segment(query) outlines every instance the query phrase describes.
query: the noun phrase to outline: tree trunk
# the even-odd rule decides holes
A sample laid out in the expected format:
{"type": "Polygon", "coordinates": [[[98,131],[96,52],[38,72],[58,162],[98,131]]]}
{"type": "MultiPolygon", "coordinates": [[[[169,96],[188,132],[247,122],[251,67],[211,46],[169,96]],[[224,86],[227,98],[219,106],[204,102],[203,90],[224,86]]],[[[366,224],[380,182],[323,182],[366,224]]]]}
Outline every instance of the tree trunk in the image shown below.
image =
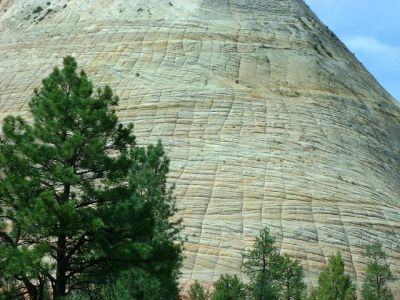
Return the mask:
{"type": "Polygon", "coordinates": [[[39,277],[38,295],[38,300],[42,300],[46,299],[45,296],[46,292],[46,288],[45,279],[43,279],[39,277]]]}
{"type": "Polygon", "coordinates": [[[378,300],[382,299],[381,298],[381,282],[379,274],[377,277],[377,292],[378,300]]]}
{"type": "MultiPolygon", "coordinates": [[[[66,235],[62,232],[58,237],[57,243],[56,268],[56,274],[55,287],[53,290],[53,300],[63,299],[66,295],[66,291],[67,279],[66,275],[67,263],[67,248],[66,235]]],[[[69,201],[70,193],[70,188],[71,188],[69,184],[65,184],[63,192],[62,201],[65,202],[69,201]]],[[[66,228],[65,224],[61,220],[59,225],[61,230],[66,228]]]]}
{"type": "Polygon", "coordinates": [[[291,299],[290,292],[290,287],[289,276],[290,275],[286,274],[286,288],[287,296],[287,300],[290,300],[291,299]]]}
{"type": "Polygon", "coordinates": [[[38,292],[36,286],[35,286],[28,280],[24,280],[24,284],[28,293],[29,297],[30,300],[41,300],[39,299],[38,298],[38,292]]]}
{"type": "Polygon", "coordinates": [[[57,246],[57,257],[56,276],[55,287],[53,291],[53,300],[56,300],[61,299],[66,296],[66,285],[67,281],[66,274],[66,239],[65,235],[61,235],[58,237],[57,246]]]}
{"type": "Polygon", "coordinates": [[[263,263],[262,270],[262,274],[261,291],[260,300],[264,300],[264,278],[267,267],[266,264],[266,260],[265,253],[263,253],[263,258],[262,256],[263,263]]]}

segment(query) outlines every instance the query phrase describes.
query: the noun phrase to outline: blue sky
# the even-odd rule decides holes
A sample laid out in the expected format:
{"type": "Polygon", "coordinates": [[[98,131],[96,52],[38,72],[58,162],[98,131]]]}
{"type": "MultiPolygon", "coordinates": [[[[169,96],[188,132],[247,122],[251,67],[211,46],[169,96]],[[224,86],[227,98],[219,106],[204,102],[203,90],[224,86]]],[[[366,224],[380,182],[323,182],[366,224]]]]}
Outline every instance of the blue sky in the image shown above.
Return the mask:
{"type": "Polygon", "coordinates": [[[400,100],[400,0],[304,0],[325,24],[338,35],[338,36],[377,79],[394,97],[400,100]]]}

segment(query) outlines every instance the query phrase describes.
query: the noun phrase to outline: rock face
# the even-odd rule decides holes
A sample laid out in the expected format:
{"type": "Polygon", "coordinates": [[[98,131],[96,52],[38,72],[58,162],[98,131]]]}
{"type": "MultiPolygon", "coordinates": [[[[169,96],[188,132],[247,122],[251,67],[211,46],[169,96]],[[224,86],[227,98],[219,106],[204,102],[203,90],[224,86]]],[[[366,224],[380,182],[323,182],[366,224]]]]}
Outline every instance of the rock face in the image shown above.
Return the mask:
{"type": "MultiPolygon", "coordinates": [[[[241,251],[251,248],[254,237],[263,226],[269,226],[282,251],[300,259],[305,267],[308,283],[313,285],[328,255],[340,250],[345,259],[346,269],[360,285],[365,271],[363,253],[365,245],[378,240],[382,242],[394,275],[400,276],[400,107],[343,45],[317,18],[301,0],[82,0],[1,0],[0,8],[0,119],[9,113],[27,115],[27,102],[33,90],[54,65],[60,65],[62,56],[72,54],[97,85],[109,84],[120,97],[119,115],[123,121],[135,122],[135,132],[140,142],[147,143],[162,139],[171,160],[170,181],[176,183],[176,195],[187,238],[182,283],[186,287],[194,278],[209,284],[222,273],[239,273],[241,264],[241,251]]],[[[400,298],[400,284],[391,286],[400,298]]]]}

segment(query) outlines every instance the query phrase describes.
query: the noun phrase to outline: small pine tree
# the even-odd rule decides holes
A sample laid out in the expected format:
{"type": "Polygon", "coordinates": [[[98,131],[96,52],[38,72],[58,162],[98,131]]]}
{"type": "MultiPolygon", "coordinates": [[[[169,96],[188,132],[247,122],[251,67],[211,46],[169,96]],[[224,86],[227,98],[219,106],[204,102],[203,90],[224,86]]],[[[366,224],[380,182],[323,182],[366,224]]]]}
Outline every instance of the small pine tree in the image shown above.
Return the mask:
{"type": "Polygon", "coordinates": [[[303,268],[298,260],[291,259],[288,255],[284,254],[282,257],[281,264],[282,277],[281,284],[281,296],[280,298],[284,300],[288,300],[292,299],[297,300],[301,299],[306,288],[306,286],[303,280],[304,276],[303,268]]]}
{"type": "Polygon", "coordinates": [[[391,291],[387,285],[387,283],[394,280],[394,277],[390,270],[389,266],[386,262],[386,253],[382,249],[382,245],[379,241],[367,246],[364,255],[369,261],[365,278],[362,287],[362,296],[364,300],[390,300],[394,298],[391,291]]]}
{"type": "Polygon", "coordinates": [[[212,300],[245,300],[246,296],[246,287],[244,283],[242,283],[236,275],[223,274],[214,284],[214,290],[211,297],[212,300]]]}
{"type": "Polygon", "coordinates": [[[309,299],[316,300],[356,300],[355,288],[351,280],[349,275],[344,273],[344,262],[340,253],[338,253],[329,257],[328,263],[320,274],[318,280],[318,287],[312,291],[309,299]]]}
{"type": "Polygon", "coordinates": [[[244,260],[243,263],[243,273],[250,279],[249,288],[253,296],[257,300],[271,300],[278,299],[279,295],[279,282],[281,275],[279,263],[280,261],[280,257],[275,246],[275,239],[270,234],[269,228],[265,227],[256,238],[254,247],[243,255],[244,260]]]}
{"type": "Polygon", "coordinates": [[[189,299],[192,300],[206,300],[208,297],[208,293],[206,293],[205,289],[201,286],[198,280],[194,280],[196,281],[190,286],[189,293],[189,299]]]}

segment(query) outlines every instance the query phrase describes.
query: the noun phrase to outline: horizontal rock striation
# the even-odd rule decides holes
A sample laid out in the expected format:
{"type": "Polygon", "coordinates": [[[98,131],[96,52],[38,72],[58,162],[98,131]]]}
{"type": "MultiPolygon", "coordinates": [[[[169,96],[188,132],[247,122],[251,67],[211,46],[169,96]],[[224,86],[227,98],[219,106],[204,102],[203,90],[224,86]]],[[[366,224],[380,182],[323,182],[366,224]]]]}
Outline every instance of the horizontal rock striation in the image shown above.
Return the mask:
{"type": "MultiPolygon", "coordinates": [[[[224,273],[240,273],[242,251],[251,248],[254,238],[262,227],[268,225],[276,238],[281,251],[300,259],[306,270],[307,282],[313,285],[328,256],[340,249],[344,257],[347,270],[360,287],[366,268],[362,254],[366,245],[377,240],[383,243],[393,273],[400,277],[400,107],[333,34],[317,18],[301,0],[54,0],[1,0],[0,5],[0,119],[9,114],[27,115],[27,103],[34,89],[54,65],[60,65],[62,56],[72,54],[97,85],[109,84],[121,98],[118,113],[123,122],[134,122],[137,139],[144,144],[162,139],[171,162],[170,181],[176,183],[176,195],[187,238],[182,283],[185,289],[195,278],[208,284],[224,273]]],[[[400,297],[400,285],[392,284],[393,291],[400,297]]]]}

